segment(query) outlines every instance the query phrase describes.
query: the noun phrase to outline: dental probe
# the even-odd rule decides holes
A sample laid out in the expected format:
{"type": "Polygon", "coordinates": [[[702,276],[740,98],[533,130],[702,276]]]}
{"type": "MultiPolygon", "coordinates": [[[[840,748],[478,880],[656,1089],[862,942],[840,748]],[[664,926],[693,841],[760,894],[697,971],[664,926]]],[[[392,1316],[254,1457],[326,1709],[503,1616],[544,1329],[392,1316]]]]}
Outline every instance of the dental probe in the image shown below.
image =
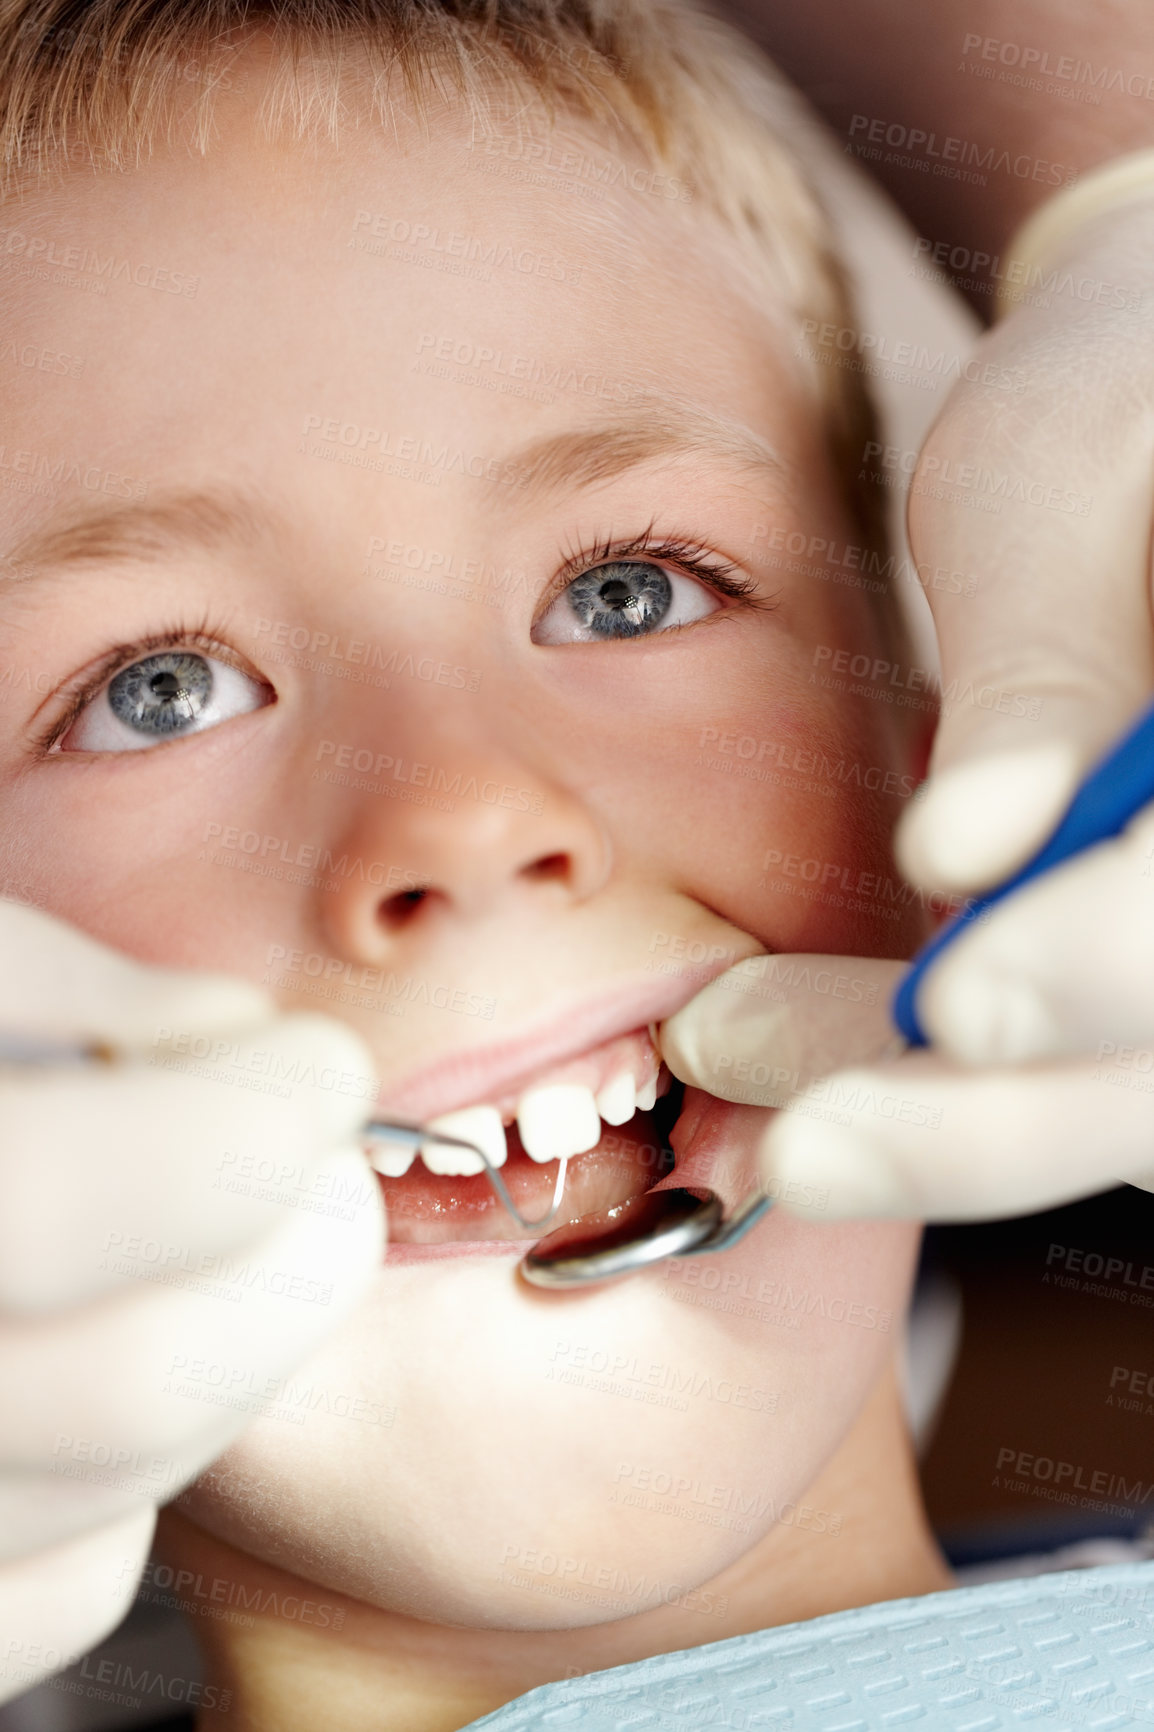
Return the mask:
{"type": "MultiPolygon", "coordinates": [[[[362,1129],[362,1137],[369,1142],[387,1141],[418,1149],[423,1145],[440,1144],[472,1152],[482,1161],[489,1181],[500,1202],[520,1227],[532,1231],[544,1227],[555,1218],[561,1206],[567,1172],[568,1156],[560,1159],[551,1204],[545,1214],[534,1220],[526,1218],[515,1205],[498,1169],[477,1145],[460,1138],[407,1122],[377,1118],[368,1121],[362,1129]]],[[[113,1050],[96,1041],[64,1041],[0,1029],[0,1064],[27,1065],[31,1064],[62,1065],[113,1061],[117,1055],[113,1050]]]]}
{"type": "MultiPolygon", "coordinates": [[[[773,1199],[755,1190],[726,1220],[720,1197],[704,1187],[674,1187],[652,1191],[613,1208],[588,1214],[558,1229],[533,1245],[519,1263],[523,1278],[535,1286],[554,1289],[576,1288],[629,1275],[669,1257],[721,1252],[737,1243],[769,1210],[773,1199]]],[[[515,1205],[498,1168],[476,1143],[405,1121],[373,1118],[361,1128],[365,1142],[390,1142],[413,1148],[436,1143],[473,1152],[481,1162],[497,1198],[520,1227],[531,1232],[546,1227],[561,1209],[569,1157],[560,1159],[550,1208],[538,1219],[527,1219],[515,1205]]],[[[0,1030],[0,1063],[86,1063],[114,1059],[117,1054],[95,1042],[64,1042],[0,1030]]]]}
{"type": "Polygon", "coordinates": [[[98,1062],[109,1062],[116,1056],[112,1050],[97,1042],[68,1042],[10,1031],[0,1032],[0,1063],[57,1065],[70,1063],[79,1064],[98,1062]]]}
{"type": "Polygon", "coordinates": [[[416,1149],[428,1144],[439,1144],[472,1152],[483,1162],[490,1184],[500,1201],[519,1226],[530,1231],[544,1226],[556,1216],[561,1204],[569,1157],[561,1157],[551,1205],[546,1214],[535,1220],[526,1219],[513,1202],[499,1170],[478,1145],[467,1140],[407,1122],[373,1118],[362,1128],[362,1136],[368,1140],[393,1142],[416,1149]]]}
{"type": "Polygon", "coordinates": [[[917,1000],[926,975],[944,951],[975,922],[1012,893],[1088,849],[1121,833],[1138,812],[1154,799],[1154,704],[1150,704],[1082,780],[1058,825],[1048,839],[1016,873],[967,906],[917,953],[897,988],[892,1007],[893,1020],[911,1048],[930,1045],[919,1014],[917,1000]]]}
{"type": "MultiPolygon", "coordinates": [[[[500,1201],[519,1226],[530,1231],[544,1226],[555,1217],[561,1205],[567,1170],[568,1156],[560,1160],[551,1206],[544,1215],[535,1220],[525,1218],[514,1203],[499,1171],[477,1145],[457,1137],[403,1121],[372,1119],[361,1130],[365,1141],[387,1141],[418,1149],[423,1145],[440,1144],[469,1151],[483,1161],[491,1185],[500,1201]]],[[[0,1063],[62,1065],[114,1061],[117,1054],[99,1042],[62,1041],[11,1031],[0,1031],[0,1063]]]]}
{"type": "MultiPolygon", "coordinates": [[[[568,1156],[560,1160],[551,1206],[547,1212],[536,1220],[526,1219],[516,1207],[500,1174],[482,1150],[471,1142],[403,1121],[372,1119],[364,1126],[361,1134],[366,1141],[387,1141],[418,1149],[423,1145],[441,1144],[471,1152],[483,1161],[490,1183],[503,1206],[522,1228],[532,1230],[545,1226],[555,1217],[560,1207],[566,1178],[568,1156]]],[[[61,1041],[13,1031],[0,1031],[0,1063],[62,1065],[112,1061],[118,1055],[98,1042],[61,1041]]]]}

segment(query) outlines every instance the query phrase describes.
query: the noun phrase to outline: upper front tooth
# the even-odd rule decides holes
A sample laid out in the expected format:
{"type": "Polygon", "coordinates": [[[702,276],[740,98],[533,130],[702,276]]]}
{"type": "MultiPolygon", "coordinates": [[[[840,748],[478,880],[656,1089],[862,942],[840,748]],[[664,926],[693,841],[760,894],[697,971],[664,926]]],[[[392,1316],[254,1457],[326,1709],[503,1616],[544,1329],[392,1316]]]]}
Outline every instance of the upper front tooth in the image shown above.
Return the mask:
{"type": "Polygon", "coordinates": [[[541,1163],[574,1155],[596,1147],[601,1135],[600,1116],[592,1091],[584,1085],[555,1084],[529,1090],[518,1102],[517,1120],[522,1146],[532,1159],[541,1163]]]}
{"type": "MultiPolygon", "coordinates": [[[[477,1144],[493,1166],[504,1166],[507,1156],[506,1136],[499,1112],[493,1106],[473,1106],[441,1115],[428,1121],[428,1128],[477,1144]]],[[[471,1175],[485,1171],[484,1162],[472,1151],[434,1142],[422,1143],[420,1152],[425,1165],[431,1172],[442,1175],[471,1175]]]]}
{"type": "Polygon", "coordinates": [[[614,1126],[626,1123],[634,1114],[637,1105],[635,1083],[632,1073],[626,1069],[604,1085],[596,1097],[596,1105],[601,1119],[614,1126]]]}
{"type": "Polygon", "coordinates": [[[418,1151],[412,1147],[399,1147],[394,1144],[372,1144],[369,1150],[369,1160],[374,1169],[386,1176],[395,1177],[405,1176],[418,1151]]]}
{"type": "Polygon", "coordinates": [[[637,1110],[644,1111],[651,1110],[655,1103],[657,1096],[657,1074],[655,1073],[648,1081],[637,1088],[636,1099],[637,1110]]]}

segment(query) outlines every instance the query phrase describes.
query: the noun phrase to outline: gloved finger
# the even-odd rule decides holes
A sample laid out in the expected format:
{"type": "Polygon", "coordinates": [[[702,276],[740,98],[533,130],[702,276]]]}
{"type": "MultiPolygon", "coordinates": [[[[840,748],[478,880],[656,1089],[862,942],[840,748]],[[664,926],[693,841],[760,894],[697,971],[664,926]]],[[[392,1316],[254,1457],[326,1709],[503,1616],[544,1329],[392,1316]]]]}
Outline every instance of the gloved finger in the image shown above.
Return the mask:
{"type": "Polygon", "coordinates": [[[56,1472],[47,1470],[0,1473],[0,1569],[21,1558],[32,1556],[83,1535],[122,1522],[142,1505],[155,1510],[167,1495],[174,1495],[180,1487],[157,1484],[130,1490],[126,1482],[116,1483],[109,1469],[104,1483],[96,1483],[97,1469],[91,1469],[91,1481],[63,1479],[56,1472]]]}
{"type": "Polygon", "coordinates": [[[1079,1055],[1092,1056],[1110,1069],[1125,1049],[1124,1063],[1139,1084],[1143,1067],[1154,1068],[1154,811],[1137,819],[1121,837],[1101,844],[1008,897],[944,953],[918,992],[919,1014],[936,1047],[967,1065],[986,1066],[1079,1055]]]}
{"type": "Polygon", "coordinates": [[[1040,1065],[1013,1071],[968,1072],[921,1051],[881,1068],[844,1071],[820,1080],[794,1108],[778,1115],[765,1134],[760,1150],[763,1178],[793,1211],[817,1219],[884,1217],[947,1221],[1000,1218],[1052,1207],[1108,1188],[1121,1181],[1145,1183],[1154,1147],[1154,1094],[1111,1089],[1096,1076],[1093,1064],[1040,1065]],[[805,1196],[808,1185],[815,1200],[807,1207],[788,1200],[805,1196]]]}
{"type": "MultiPolygon", "coordinates": [[[[373,1180],[357,1205],[323,1215],[303,1208],[291,1211],[276,1229],[240,1254],[220,1259],[207,1271],[171,1271],[174,1283],[123,1293],[76,1313],[0,1325],[0,1383],[21,1394],[5,1421],[0,1468],[0,1486],[26,1488],[26,1508],[2,1528],[5,1555],[40,1549],[84,1528],[103,1524],[144,1501],[166,1501],[198,1475],[251,1419],[254,1407],[243,1396],[267,1388],[311,1353],[378,1281],[383,1245],[381,1192],[373,1180]]],[[[351,1148],[333,1156],[332,1168],[349,1170],[363,1158],[351,1148]]]]}
{"type": "Polygon", "coordinates": [[[163,1028],[203,1035],[230,1029],[239,1031],[268,1020],[276,1013],[275,1001],[260,986],[221,973],[156,967],[126,956],[60,920],[37,909],[0,899],[0,954],[5,962],[0,974],[0,1035],[16,1032],[58,1042],[91,1041],[117,1048],[152,1047],[163,1028]]]}
{"type": "Polygon", "coordinates": [[[0,1704],[22,1694],[44,1678],[65,1669],[115,1629],[130,1606],[148,1556],[155,1524],[155,1509],[150,1505],[137,1508],[113,1525],[87,1532],[42,1552],[0,1566],[0,1704]]]}
{"type": "Polygon", "coordinates": [[[1137,203],[1085,227],[1076,239],[1078,277],[1124,286],[1125,306],[1100,308],[1057,294],[1047,307],[1023,304],[982,340],[973,377],[959,382],[923,448],[909,497],[910,538],[917,564],[962,571],[972,583],[928,591],[941,646],[943,701],[929,784],[902,817],[896,853],[904,874],[919,885],[951,891],[984,889],[1020,865],[1053,828],[1082,773],[1140,708],[1154,685],[1154,648],[1149,601],[1149,546],[1154,503],[1154,329],[1145,310],[1154,281],[1154,205],[1137,203]]]}
{"type": "Polygon", "coordinates": [[[285,1197],[309,1190],[318,1158],[354,1133],[368,1113],[376,1087],[370,1052],[353,1030],[325,1016],[293,1013],[216,1043],[208,1058],[180,1070],[131,1064],[69,1068],[22,1067],[0,1071],[0,1313],[27,1314],[76,1304],[133,1280],[131,1264],[143,1261],[144,1273],[167,1262],[219,1256],[251,1239],[282,1213],[285,1197]]]}
{"type": "Polygon", "coordinates": [[[893,991],[907,964],[880,959],[809,954],[779,954],[751,958],[718,977],[658,1028],[659,1051],[674,1076],[719,1098],[739,1104],[782,1107],[815,1078],[849,1063],[867,1063],[900,1046],[889,1014],[893,991]]]}

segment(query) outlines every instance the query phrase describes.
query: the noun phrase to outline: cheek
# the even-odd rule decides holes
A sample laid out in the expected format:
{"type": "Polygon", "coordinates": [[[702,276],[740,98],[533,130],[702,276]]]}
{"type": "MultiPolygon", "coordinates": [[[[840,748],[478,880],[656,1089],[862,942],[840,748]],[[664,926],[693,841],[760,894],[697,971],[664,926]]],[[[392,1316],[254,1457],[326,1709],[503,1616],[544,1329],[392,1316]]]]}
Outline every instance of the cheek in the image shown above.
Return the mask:
{"type": "Polygon", "coordinates": [[[61,766],[61,774],[42,774],[3,793],[0,880],[17,881],[27,899],[134,956],[172,966],[218,967],[258,978],[267,961],[268,939],[296,930],[300,894],[278,863],[276,848],[311,829],[281,785],[283,776],[267,740],[245,732],[243,723],[207,736],[188,752],[144,765],[136,752],[86,775],[78,766],[61,766]]]}
{"type": "Polygon", "coordinates": [[[851,1425],[894,1345],[911,1272],[917,1230],[888,1224],[816,1227],[774,1216],[726,1257],[670,1263],[648,1276],[578,1296],[528,1294],[504,1256],[384,1272],[377,1295],[291,1383],[309,1392],[294,1404],[300,1423],[261,1419],[183,1501],[194,1518],[218,1536],[321,1585],[409,1615],[477,1628],[550,1629],[613,1621],[700,1586],[749,1549],[811,1482],[851,1425]]]}
{"type": "MultiPolygon", "coordinates": [[[[923,914],[894,866],[889,837],[914,784],[900,756],[898,711],[876,701],[809,685],[797,666],[799,655],[748,649],[730,657],[718,631],[718,642],[667,686],[664,704],[631,714],[624,693],[616,704],[618,748],[588,724],[599,708],[592,698],[572,717],[571,739],[583,743],[588,758],[577,769],[607,820],[623,860],[658,881],[675,881],[691,896],[777,951],[906,955],[922,934],[923,914]]],[[[651,692],[653,675],[636,683],[651,692]]]]}

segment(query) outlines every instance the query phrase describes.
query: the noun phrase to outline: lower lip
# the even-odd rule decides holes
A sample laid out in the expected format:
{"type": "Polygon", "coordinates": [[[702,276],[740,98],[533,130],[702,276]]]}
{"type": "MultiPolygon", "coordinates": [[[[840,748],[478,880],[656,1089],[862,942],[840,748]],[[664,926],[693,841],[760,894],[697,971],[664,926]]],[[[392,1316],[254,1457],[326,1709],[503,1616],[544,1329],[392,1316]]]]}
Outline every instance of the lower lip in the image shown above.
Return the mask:
{"type": "Polygon", "coordinates": [[[685,1090],[682,1111],[670,1137],[676,1160],[675,1174],[661,1181],[661,1185],[700,1186],[716,1191],[729,1212],[759,1186],[758,1149],[766,1128],[767,1110],[759,1106],[740,1105],[720,1100],[691,1086],[685,1090]]]}

